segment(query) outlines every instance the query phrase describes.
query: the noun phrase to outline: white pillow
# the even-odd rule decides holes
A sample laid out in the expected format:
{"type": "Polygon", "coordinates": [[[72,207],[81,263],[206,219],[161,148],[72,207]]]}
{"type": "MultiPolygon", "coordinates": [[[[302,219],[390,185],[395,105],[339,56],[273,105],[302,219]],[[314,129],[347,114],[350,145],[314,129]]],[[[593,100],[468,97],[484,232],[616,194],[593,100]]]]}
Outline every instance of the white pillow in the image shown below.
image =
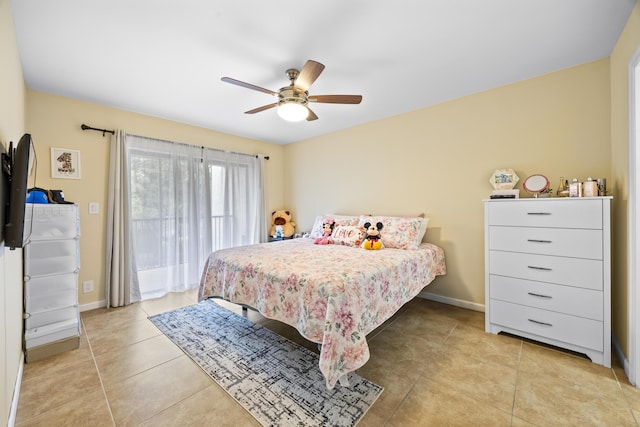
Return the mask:
{"type": "Polygon", "coordinates": [[[344,226],[339,226],[335,227],[332,233],[331,238],[334,244],[359,247],[362,242],[364,235],[365,231],[363,228],[353,225],[348,225],[344,226]]]}
{"type": "Polygon", "coordinates": [[[363,227],[367,221],[374,225],[378,222],[382,222],[383,228],[380,233],[383,245],[388,248],[409,249],[418,249],[426,232],[429,220],[428,218],[416,217],[369,216],[360,216],[359,226],[363,227]]]}

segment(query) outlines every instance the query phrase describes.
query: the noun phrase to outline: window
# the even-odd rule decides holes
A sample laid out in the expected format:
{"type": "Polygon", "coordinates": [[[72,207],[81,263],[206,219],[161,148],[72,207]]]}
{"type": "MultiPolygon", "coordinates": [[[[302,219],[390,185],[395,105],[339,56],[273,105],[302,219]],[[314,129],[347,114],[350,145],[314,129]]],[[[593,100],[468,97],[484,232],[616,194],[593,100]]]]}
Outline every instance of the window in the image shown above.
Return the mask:
{"type": "Polygon", "coordinates": [[[127,135],[128,173],[130,193],[129,203],[132,246],[135,260],[133,269],[138,279],[140,298],[145,299],[161,296],[167,292],[184,290],[197,287],[204,264],[210,252],[227,247],[258,243],[266,232],[264,208],[261,160],[253,156],[127,135]]]}

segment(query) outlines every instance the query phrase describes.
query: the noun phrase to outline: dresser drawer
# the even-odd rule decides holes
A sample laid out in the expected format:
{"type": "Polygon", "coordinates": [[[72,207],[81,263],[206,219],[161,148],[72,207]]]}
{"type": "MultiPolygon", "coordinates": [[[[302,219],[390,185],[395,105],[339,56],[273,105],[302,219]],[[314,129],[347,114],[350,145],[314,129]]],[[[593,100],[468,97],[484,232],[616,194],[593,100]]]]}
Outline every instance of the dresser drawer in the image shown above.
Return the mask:
{"type": "Polygon", "coordinates": [[[519,253],[490,250],[489,255],[489,274],[571,286],[597,290],[603,290],[603,262],[596,260],[519,253]]]}
{"type": "Polygon", "coordinates": [[[492,300],[491,305],[490,319],[491,323],[499,325],[544,337],[603,352],[604,347],[603,338],[603,322],[563,314],[501,301],[492,300]]]}
{"type": "Polygon", "coordinates": [[[544,200],[534,199],[523,201],[516,200],[494,201],[488,203],[488,225],[493,225],[543,227],[572,228],[603,229],[602,201],[598,199],[575,199],[569,200],[544,200]]]}
{"type": "Polygon", "coordinates": [[[491,226],[489,230],[489,248],[493,250],[511,251],[547,255],[553,255],[601,260],[603,251],[602,238],[602,230],[582,229],[568,229],[525,227],[491,226]]]}
{"type": "Polygon", "coordinates": [[[490,299],[499,300],[581,317],[603,321],[603,292],[592,290],[544,283],[501,276],[490,275],[490,299]]]}

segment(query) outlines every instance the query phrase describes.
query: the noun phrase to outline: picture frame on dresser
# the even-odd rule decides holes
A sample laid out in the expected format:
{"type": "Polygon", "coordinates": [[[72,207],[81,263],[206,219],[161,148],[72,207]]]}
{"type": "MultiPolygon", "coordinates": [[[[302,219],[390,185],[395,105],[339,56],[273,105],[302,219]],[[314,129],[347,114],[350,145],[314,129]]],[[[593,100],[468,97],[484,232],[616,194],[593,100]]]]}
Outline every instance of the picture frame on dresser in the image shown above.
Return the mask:
{"type": "Polygon", "coordinates": [[[588,198],[536,198],[501,200],[484,200],[485,222],[485,330],[489,333],[505,332],[584,354],[593,362],[607,367],[611,367],[611,219],[610,208],[612,197],[592,197],[588,198]]]}
{"type": "Polygon", "coordinates": [[[520,179],[513,169],[507,168],[503,169],[498,169],[494,171],[489,180],[490,184],[492,185],[495,190],[510,190],[514,188],[520,179]]]}

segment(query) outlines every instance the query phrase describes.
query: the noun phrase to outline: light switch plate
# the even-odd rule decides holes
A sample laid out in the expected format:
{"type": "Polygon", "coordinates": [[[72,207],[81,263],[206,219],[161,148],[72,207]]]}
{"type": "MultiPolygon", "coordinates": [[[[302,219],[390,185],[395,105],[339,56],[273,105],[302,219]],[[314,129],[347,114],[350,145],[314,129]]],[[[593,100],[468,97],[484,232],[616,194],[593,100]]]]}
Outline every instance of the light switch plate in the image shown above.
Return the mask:
{"type": "Polygon", "coordinates": [[[99,204],[96,202],[90,202],[89,205],[89,214],[98,214],[99,212],[99,204]]]}
{"type": "Polygon", "coordinates": [[[83,282],[83,293],[89,293],[94,291],[94,284],[93,280],[88,280],[83,282]]]}

